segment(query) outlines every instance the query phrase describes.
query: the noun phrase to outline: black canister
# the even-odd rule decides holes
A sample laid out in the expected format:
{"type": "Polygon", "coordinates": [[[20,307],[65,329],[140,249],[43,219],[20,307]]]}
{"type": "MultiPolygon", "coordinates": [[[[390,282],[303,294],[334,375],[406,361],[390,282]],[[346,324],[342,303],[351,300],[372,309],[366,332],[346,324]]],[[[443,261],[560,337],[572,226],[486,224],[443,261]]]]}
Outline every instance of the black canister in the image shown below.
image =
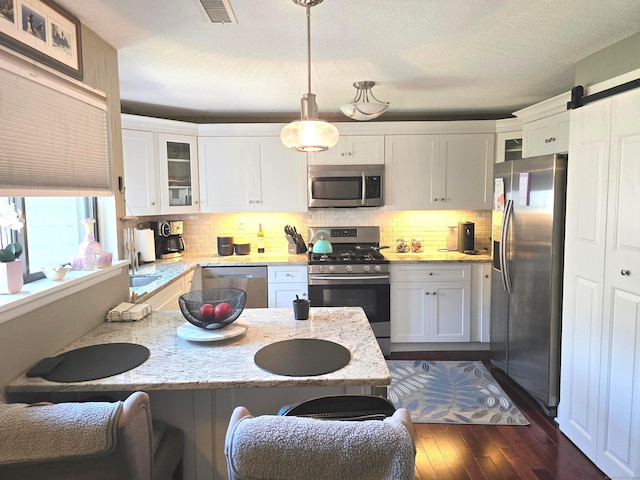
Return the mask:
{"type": "Polygon", "coordinates": [[[228,256],[234,254],[234,237],[217,237],[217,245],[218,255],[223,256],[228,256]]]}
{"type": "Polygon", "coordinates": [[[475,253],[475,227],[474,223],[470,222],[458,222],[458,252],[463,253],[475,253]]]}

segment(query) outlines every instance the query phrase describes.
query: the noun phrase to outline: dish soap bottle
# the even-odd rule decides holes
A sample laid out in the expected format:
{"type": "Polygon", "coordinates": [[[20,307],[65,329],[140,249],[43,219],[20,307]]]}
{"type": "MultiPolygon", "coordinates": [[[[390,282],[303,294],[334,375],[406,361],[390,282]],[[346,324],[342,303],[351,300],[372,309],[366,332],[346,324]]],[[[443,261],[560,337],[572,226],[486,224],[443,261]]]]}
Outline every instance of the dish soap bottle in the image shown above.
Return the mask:
{"type": "Polygon", "coordinates": [[[265,251],[265,241],[264,234],[262,229],[262,225],[260,222],[259,226],[259,230],[257,236],[257,249],[258,253],[264,253],[265,251]]]}

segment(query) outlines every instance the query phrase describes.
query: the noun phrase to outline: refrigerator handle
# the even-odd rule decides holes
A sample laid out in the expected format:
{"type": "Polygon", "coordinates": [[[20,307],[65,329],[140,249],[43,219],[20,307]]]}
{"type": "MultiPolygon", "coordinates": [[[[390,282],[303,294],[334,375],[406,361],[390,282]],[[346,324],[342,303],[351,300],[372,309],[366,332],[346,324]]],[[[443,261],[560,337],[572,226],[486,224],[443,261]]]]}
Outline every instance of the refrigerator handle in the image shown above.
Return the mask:
{"type": "Polygon", "coordinates": [[[504,288],[507,293],[511,293],[511,283],[508,269],[507,256],[507,239],[509,235],[509,229],[511,222],[511,218],[513,210],[513,200],[507,200],[504,213],[501,231],[500,248],[500,266],[504,288]]]}

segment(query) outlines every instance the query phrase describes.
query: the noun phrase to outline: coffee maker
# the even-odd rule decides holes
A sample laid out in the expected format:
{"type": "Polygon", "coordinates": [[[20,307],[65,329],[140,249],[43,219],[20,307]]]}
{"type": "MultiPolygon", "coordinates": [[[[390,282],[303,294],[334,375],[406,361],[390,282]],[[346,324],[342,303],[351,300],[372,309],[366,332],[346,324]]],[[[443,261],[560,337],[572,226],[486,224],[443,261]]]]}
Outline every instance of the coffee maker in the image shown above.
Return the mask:
{"type": "Polygon", "coordinates": [[[458,252],[468,254],[475,254],[475,224],[471,222],[458,222],[458,252]]]}
{"type": "Polygon", "coordinates": [[[182,256],[186,250],[183,237],[184,231],[183,221],[152,221],[150,227],[154,233],[154,239],[156,258],[163,259],[177,258],[182,256]]]}

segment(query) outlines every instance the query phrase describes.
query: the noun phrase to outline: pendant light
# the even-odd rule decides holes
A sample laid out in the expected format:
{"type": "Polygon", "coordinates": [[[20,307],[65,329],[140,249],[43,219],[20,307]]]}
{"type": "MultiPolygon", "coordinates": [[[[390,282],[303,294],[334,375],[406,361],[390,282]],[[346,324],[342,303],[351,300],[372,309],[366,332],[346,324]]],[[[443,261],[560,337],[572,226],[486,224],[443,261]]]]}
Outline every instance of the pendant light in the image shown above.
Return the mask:
{"type": "Polygon", "coordinates": [[[317,152],[326,150],[336,145],[339,135],[337,128],[332,124],[318,119],[318,111],[315,94],[311,93],[310,14],[311,7],[319,4],[324,0],[291,0],[297,5],[306,7],[307,25],[307,61],[308,93],[304,94],[301,100],[301,116],[300,120],[289,123],[281,130],[281,139],[285,146],[293,150],[301,152],[317,152]]]}
{"type": "Polygon", "coordinates": [[[389,102],[382,102],[375,97],[371,91],[372,87],[376,84],[372,81],[360,81],[353,84],[357,91],[355,96],[351,102],[342,106],[341,110],[347,117],[362,121],[366,121],[374,119],[386,112],[389,107],[389,102]]]}

